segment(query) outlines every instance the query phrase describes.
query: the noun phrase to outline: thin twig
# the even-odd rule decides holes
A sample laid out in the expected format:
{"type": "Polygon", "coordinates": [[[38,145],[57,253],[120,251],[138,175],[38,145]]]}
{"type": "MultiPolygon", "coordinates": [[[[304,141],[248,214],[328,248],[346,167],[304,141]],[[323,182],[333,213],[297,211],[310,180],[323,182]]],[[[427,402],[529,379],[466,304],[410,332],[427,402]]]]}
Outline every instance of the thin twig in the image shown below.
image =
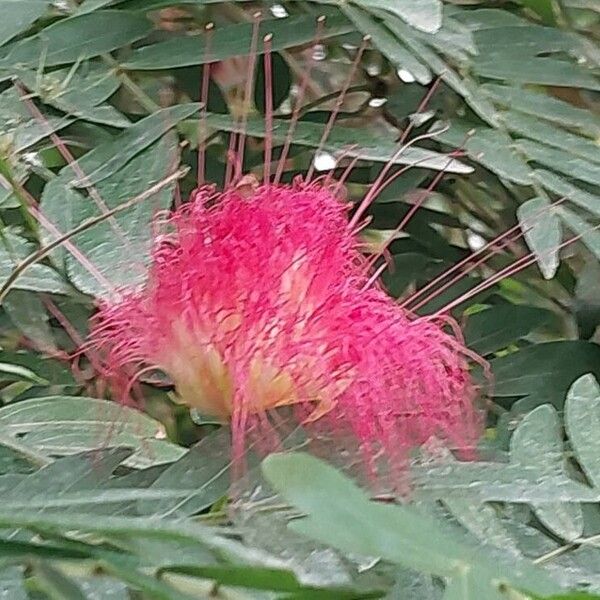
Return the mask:
{"type": "Polygon", "coordinates": [[[18,265],[14,269],[4,283],[0,288],[0,305],[15,282],[22,273],[32,265],[36,263],[53,250],[74,236],[87,230],[92,227],[146,199],[162,189],[172,182],[184,176],[189,169],[186,167],[176,171],[160,182],[128,201],[100,215],[88,219],[82,222],[79,226],[60,236],[45,246],[41,247],[27,257],[18,265]]]}

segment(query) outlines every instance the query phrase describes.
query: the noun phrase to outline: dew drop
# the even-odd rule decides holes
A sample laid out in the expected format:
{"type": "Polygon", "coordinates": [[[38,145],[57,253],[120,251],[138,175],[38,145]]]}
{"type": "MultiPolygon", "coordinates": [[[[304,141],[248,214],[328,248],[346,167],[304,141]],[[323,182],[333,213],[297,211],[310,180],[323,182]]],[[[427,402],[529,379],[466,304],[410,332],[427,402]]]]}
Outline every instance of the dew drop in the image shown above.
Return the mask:
{"type": "Polygon", "coordinates": [[[326,152],[317,152],[313,160],[315,169],[318,171],[324,171],[331,170],[335,168],[337,163],[334,157],[330,154],[326,152]]]}
{"type": "Polygon", "coordinates": [[[370,107],[377,108],[378,108],[382,106],[387,102],[387,98],[371,98],[368,103],[370,107]]]}
{"type": "Polygon", "coordinates": [[[413,74],[409,71],[403,68],[399,68],[397,71],[398,77],[405,83],[414,83],[416,80],[413,74]]]}
{"type": "Polygon", "coordinates": [[[289,14],[283,5],[279,4],[273,4],[275,5],[271,6],[270,10],[273,16],[277,18],[284,18],[288,16],[289,16],[289,14]]]}

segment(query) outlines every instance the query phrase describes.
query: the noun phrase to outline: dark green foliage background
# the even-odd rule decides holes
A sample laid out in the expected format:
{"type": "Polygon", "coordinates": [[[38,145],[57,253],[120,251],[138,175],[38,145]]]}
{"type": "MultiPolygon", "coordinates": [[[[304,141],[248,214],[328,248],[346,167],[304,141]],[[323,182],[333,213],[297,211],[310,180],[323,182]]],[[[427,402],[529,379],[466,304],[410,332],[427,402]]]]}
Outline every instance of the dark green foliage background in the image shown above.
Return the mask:
{"type": "MultiPolygon", "coordinates": [[[[600,5],[597,0],[387,0],[248,2],[201,0],[0,0],[0,403],[0,596],[11,599],[148,599],[235,598],[327,599],[392,598],[462,600],[595,597],[600,591],[600,333],[600,113],[600,5]],[[191,417],[165,389],[145,384],[145,414],[99,398],[92,367],[81,360],[76,378],[67,359],[81,343],[96,302],[106,291],[56,238],[58,229],[116,286],[143,278],[143,265],[131,265],[124,256],[147,256],[153,214],[171,206],[176,178],[184,196],[194,187],[198,133],[208,141],[207,179],[223,181],[229,132],[238,130],[254,17],[261,10],[260,37],[272,33],[276,145],[283,143],[293,99],[309,63],[320,14],[327,16],[319,34],[323,59],[315,61],[283,180],[307,170],[363,36],[371,36],[324,150],[360,157],[347,185],[349,197],[358,202],[396,150],[401,133],[412,123],[412,137],[425,136],[396,158],[390,174],[408,164],[417,165],[387,188],[371,208],[370,237],[395,227],[441,170],[445,176],[390,249],[393,267],[383,275],[390,293],[402,298],[469,254],[472,245],[485,243],[520,223],[526,234],[418,309],[428,315],[531,251],[536,262],[452,308],[468,346],[489,360],[493,376],[488,399],[488,428],[478,461],[466,464],[437,448],[437,461],[415,460],[408,504],[373,501],[346,476],[304,453],[276,455],[249,469],[245,494],[229,506],[229,439],[226,430],[191,417]],[[200,83],[206,63],[236,58],[211,84],[207,113],[199,126],[200,83]],[[78,162],[73,170],[56,147],[56,132],[78,162]],[[54,230],[32,218],[32,202],[54,224],[54,230]],[[93,196],[101,198],[115,218],[105,219],[93,196]],[[426,107],[416,109],[439,77],[439,84],[426,107]],[[55,305],[71,324],[68,331],[51,307],[55,305]],[[44,115],[43,121],[33,114],[23,95],[44,115]],[[457,148],[462,155],[450,164],[446,155],[457,148]],[[212,21],[215,30],[208,38],[203,27],[212,21]]],[[[250,137],[243,170],[262,175],[265,97],[263,61],[258,57],[247,127],[250,137]]]]}

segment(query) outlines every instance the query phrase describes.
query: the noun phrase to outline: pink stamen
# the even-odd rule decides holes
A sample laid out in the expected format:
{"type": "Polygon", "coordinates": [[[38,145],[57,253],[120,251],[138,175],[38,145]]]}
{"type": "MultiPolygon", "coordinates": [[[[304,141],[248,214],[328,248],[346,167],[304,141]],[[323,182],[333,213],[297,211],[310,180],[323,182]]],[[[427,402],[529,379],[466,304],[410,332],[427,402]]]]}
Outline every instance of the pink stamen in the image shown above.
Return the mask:
{"type": "MultiPolygon", "coordinates": [[[[335,104],[324,129],[316,151],[315,156],[319,154],[323,148],[332,130],[349,88],[354,78],[363,55],[370,40],[370,36],[365,36],[362,41],[358,49],[356,56],[352,62],[350,70],[340,93],[337,97],[335,104]]],[[[310,184],[315,168],[315,163],[313,159],[306,176],[306,182],[310,184]]]]}
{"type": "Polygon", "coordinates": [[[261,12],[256,12],[253,16],[253,25],[249,57],[248,75],[245,88],[240,132],[236,157],[235,179],[241,178],[243,168],[245,144],[247,122],[252,100],[254,81],[254,74],[257,57],[257,50],[258,38],[261,16],[261,12]]]}
{"type": "MultiPolygon", "coordinates": [[[[316,61],[314,52],[312,52],[309,61],[307,69],[303,72],[297,97],[293,108],[292,115],[278,164],[274,180],[274,184],[278,184],[281,178],[295,129],[298,121],[310,75],[316,61]]],[[[325,16],[320,16],[317,20],[315,39],[314,45],[318,44],[321,38],[325,20],[325,16]]]]}
{"type": "MultiPolygon", "coordinates": [[[[513,276],[529,266],[535,263],[538,259],[535,253],[531,252],[488,278],[467,292],[437,311],[434,316],[438,316],[451,310],[462,303],[494,285],[500,281],[513,276]]],[[[579,240],[594,231],[600,229],[600,223],[586,231],[576,235],[568,239],[557,246],[541,254],[542,257],[547,256],[564,248],[579,240]]]]}
{"type": "Polygon", "coordinates": [[[264,174],[263,183],[268,184],[270,180],[270,171],[272,156],[273,117],[272,74],[272,62],[271,58],[272,34],[268,34],[264,39],[264,59],[265,81],[265,132],[264,174]]]}
{"type": "Polygon", "coordinates": [[[208,23],[205,28],[205,35],[206,39],[205,46],[205,60],[203,66],[202,79],[200,93],[200,100],[202,105],[198,128],[198,152],[197,175],[197,188],[199,188],[204,184],[205,176],[206,142],[206,132],[202,129],[206,126],[208,105],[208,96],[210,80],[210,71],[211,65],[209,61],[212,41],[212,35],[214,27],[213,23],[208,23]]]}

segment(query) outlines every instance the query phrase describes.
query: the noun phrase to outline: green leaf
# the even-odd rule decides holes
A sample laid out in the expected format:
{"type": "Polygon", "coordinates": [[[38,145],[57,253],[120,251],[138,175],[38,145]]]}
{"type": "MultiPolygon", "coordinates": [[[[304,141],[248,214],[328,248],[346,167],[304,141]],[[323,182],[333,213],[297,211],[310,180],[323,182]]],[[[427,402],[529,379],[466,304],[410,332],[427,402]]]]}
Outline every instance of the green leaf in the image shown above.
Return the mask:
{"type": "Polygon", "coordinates": [[[533,83],[543,85],[551,85],[567,87],[575,87],[593,90],[600,90],[600,82],[591,74],[571,62],[557,60],[549,58],[524,58],[516,56],[506,56],[499,59],[491,60],[486,56],[482,56],[474,65],[474,69],[480,76],[515,83],[533,83]]]}
{"type": "Polygon", "coordinates": [[[535,256],[538,265],[545,279],[553,278],[560,264],[559,251],[562,234],[560,221],[547,198],[535,197],[520,205],[517,210],[517,214],[521,228],[528,246],[535,256]]]}
{"type": "Polygon", "coordinates": [[[426,85],[431,82],[432,76],[429,68],[425,65],[395,36],[383,25],[374,20],[367,12],[349,4],[345,4],[341,6],[345,14],[363,34],[371,36],[374,45],[398,68],[403,68],[410,72],[419,83],[426,85]]]}
{"type": "Polygon", "coordinates": [[[381,9],[396,15],[404,20],[411,26],[421,31],[429,33],[435,33],[441,28],[442,22],[442,2],[439,0],[355,0],[357,4],[368,9],[372,8],[381,9]]]}
{"type": "MultiPolygon", "coordinates": [[[[167,209],[172,201],[172,184],[132,207],[72,238],[72,242],[105,278],[103,282],[69,252],[65,259],[69,278],[81,291],[94,296],[107,297],[114,289],[106,289],[106,279],[116,288],[133,286],[146,279],[152,239],[152,221],[157,211],[167,209]]],[[[122,204],[144,192],[167,176],[177,162],[177,138],[173,135],[167,135],[136,156],[127,164],[113,175],[101,181],[96,187],[96,192],[109,210],[122,204]]],[[[102,214],[100,207],[81,194],[73,194],[68,206],[64,206],[64,194],[62,211],[69,210],[70,226],[74,227],[94,216],[102,214]]],[[[49,193],[60,194],[62,187],[46,186],[43,198],[54,206],[60,205],[60,198],[50,198],[49,193]]]]}
{"type": "Polygon", "coordinates": [[[572,184],[554,173],[544,170],[536,170],[534,174],[535,179],[546,189],[562,197],[562,195],[575,204],[600,217],[600,204],[599,197],[592,194],[572,184]]]}
{"type": "Polygon", "coordinates": [[[573,592],[571,593],[554,595],[541,597],[542,596],[534,596],[532,600],[600,600],[600,596],[583,592],[573,592]]]}
{"type": "Polygon", "coordinates": [[[186,517],[197,513],[207,508],[228,492],[231,479],[230,468],[231,444],[229,431],[223,428],[208,436],[164,471],[148,489],[153,490],[174,490],[185,488],[194,490],[189,496],[173,500],[155,501],[139,501],[138,512],[163,518],[186,517]]]}
{"type": "Polygon", "coordinates": [[[24,380],[39,385],[47,385],[49,382],[35,374],[34,372],[20,365],[16,365],[7,363],[0,363],[0,373],[2,374],[1,379],[6,380],[6,375],[8,375],[10,379],[18,381],[24,380]]]}
{"type": "Polygon", "coordinates": [[[70,370],[65,368],[64,362],[58,360],[54,360],[38,353],[20,351],[16,352],[0,351],[0,362],[7,364],[16,365],[20,366],[34,373],[43,380],[47,380],[54,387],[78,387],[74,379],[70,370]]]}
{"type": "Polygon", "coordinates": [[[498,502],[540,504],[556,502],[585,503],[597,503],[600,499],[600,494],[588,486],[576,482],[565,476],[547,476],[540,480],[538,468],[516,464],[508,464],[493,462],[470,462],[451,465],[445,464],[432,467],[415,467],[413,471],[415,483],[428,497],[444,500],[449,497],[470,499],[478,504],[484,502],[498,502]]]}
{"type": "Polygon", "coordinates": [[[42,66],[51,66],[79,61],[104,54],[145,37],[152,30],[152,25],[144,15],[122,11],[106,10],[60,20],[45,28],[39,33],[12,45],[8,55],[0,64],[0,68],[10,68],[16,64],[38,67],[41,61],[42,66]],[[85,44],[80,43],[85,39],[85,44]]]}
{"type": "MultiPolygon", "coordinates": [[[[518,57],[523,58],[525,63],[541,54],[573,51],[576,47],[576,37],[569,32],[557,28],[534,25],[503,25],[476,32],[474,36],[479,51],[478,55],[480,60],[487,62],[493,60],[502,61],[518,57]]],[[[479,62],[476,58],[475,65],[479,62]]]]}
{"type": "Polygon", "coordinates": [[[521,139],[517,141],[518,147],[532,160],[554,169],[571,177],[597,185],[600,185],[600,169],[597,163],[592,163],[588,161],[577,157],[567,152],[542,144],[528,140],[521,139]]]}
{"type": "MultiPolygon", "coordinates": [[[[77,167],[86,177],[79,177],[76,173],[72,183],[76,187],[84,187],[96,184],[112,175],[126,164],[135,156],[177,125],[179,121],[187,118],[199,109],[200,105],[196,103],[188,103],[174,106],[160,110],[138,121],[114,139],[99,146],[90,151],[77,161],[77,167]]],[[[61,176],[71,176],[75,173],[72,166],[66,166],[61,172],[61,176]]]]}
{"type": "Polygon", "coordinates": [[[23,573],[23,568],[19,566],[6,566],[0,570],[0,596],[12,600],[29,600],[25,584],[23,573]]]}
{"type": "Polygon", "coordinates": [[[439,140],[456,148],[463,147],[467,152],[469,157],[503,178],[524,185],[530,185],[533,173],[520,153],[516,151],[515,144],[506,133],[490,128],[478,127],[473,129],[466,123],[458,121],[453,121],[449,130],[439,135],[439,140]]]}
{"type": "Polygon", "coordinates": [[[164,436],[161,424],[140,412],[108,401],[83,397],[55,396],[27,400],[0,408],[0,430],[14,439],[17,435],[22,443],[40,451],[60,455],[68,455],[108,446],[127,446],[135,449],[136,453],[125,462],[132,466],[146,466],[177,460],[186,450],[160,439],[164,436]]]}
{"type": "Polygon", "coordinates": [[[51,351],[56,349],[49,323],[49,317],[43,302],[37,294],[20,290],[12,290],[6,297],[2,303],[3,307],[16,327],[42,351],[51,351]]]}
{"type": "Polygon", "coordinates": [[[65,575],[60,571],[52,567],[47,563],[39,561],[34,563],[33,571],[40,583],[43,590],[52,600],[87,600],[86,596],[78,585],[70,578],[65,575]]]}
{"type": "MultiPolygon", "coordinates": [[[[511,462],[533,468],[538,472],[540,481],[547,477],[564,475],[564,458],[559,419],[556,410],[551,406],[546,404],[538,407],[526,416],[516,429],[511,439],[510,450],[511,462]]],[[[583,516],[580,506],[574,503],[554,502],[556,503],[539,503],[532,505],[536,515],[548,528],[563,539],[571,541],[580,537],[583,532],[583,516]]]]}
{"type": "Polygon", "coordinates": [[[585,138],[568,132],[561,128],[554,127],[538,119],[525,115],[514,112],[506,112],[502,117],[508,130],[527,137],[533,140],[559,148],[576,156],[594,162],[600,162],[600,146],[595,142],[585,138]]]}
{"type": "Polygon", "coordinates": [[[45,13],[51,3],[50,0],[3,0],[2,9],[2,19],[0,22],[0,46],[27,29],[30,25],[45,13]]]}
{"type": "MultiPolygon", "coordinates": [[[[334,153],[343,153],[345,157],[358,157],[364,160],[379,162],[387,162],[393,159],[393,164],[415,164],[420,167],[459,173],[471,172],[472,168],[454,159],[450,159],[445,155],[415,146],[410,146],[400,153],[398,144],[394,138],[377,134],[366,129],[360,130],[337,125],[331,132],[326,141],[322,146],[323,150],[334,153]]],[[[240,132],[243,128],[249,136],[265,137],[265,125],[263,120],[249,119],[245,127],[234,121],[228,116],[209,113],[206,117],[206,124],[218,130],[240,132]]],[[[325,125],[307,121],[299,121],[295,127],[293,143],[297,145],[319,148],[325,125]]],[[[289,121],[282,119],[274,119],[272,135],[274,143],[284,143],[288,132],[289,121]]]]}
{"type": "Polygon", "coordinates": [[[512,559],[504,555],[492,557],[489,552],[477,552],[476,548],[468,546],[442,522],[409,506],[393,506],[369,501],[369,497],[338,471],[306,454],[292,453],[270,455],[263,463],[263,471],[267,479],[286,499],[307,516],[291,523],[289,527],[297,532],[346,552],[374,556],[424,572],[461,581],[466,573],[474,573],[473,587],[477,590],[476,598],[501,599],[499,583],[518,583],[542,594],[542,589],[550,590],[557,587],[540,571],[521,561],[509,567],[512,559]]]}
{"type": "Polygon", "coordinates": [[[535,307],[506,304],[507,305],[494,306],[469,316],[464,332],[467,345],[481,355],[487,355],[507,347],[512,343],[526,336],[531,332],[548,321],[551,315],[549,311],[535,307]]]}
{"type": "Polygon", "coordinates": [[[559,100],[548,95],[521,88],[495,84],[485,84],[480,87],[482,92],[502,107],[554,122],[567,127],[580,129],[583,134],[591,134],[600,135],[600,118],[590,111],[576,107],[566,102],[559,100]]]}
{"type": "Polygon", "coordinates": [[[112,4],[119,4],[122,0],[83,0],[79,6],[77,12],[78,14],[82,14],[92,12],[99,9],[112,4]]]}
{"type": "Polygon", "coordinates": [[[482,8],[478,9],[457,12],[453,14],[454,18],[462,22],[471,30],[475,32],[504,27],[531,27],[530,22],[511,11],[489,8],[482,8]]]}
{"type": "Polygon", "coordinates": [[[293,572],[280,569],[236,566],[235,564],[226,566],[200,566],[176,567],[165,569],[163,572],[184,574],[215,581],[224,586],[243,587],[258,590],[264,590],[286,592],[285,599],[310,600],[353,600],[383,597],[383,592],[371,592],[335,587],[323,587],[319,588],[305,585],[301,583],[293,572]]]}
{"type": "MultiPolygon", "coordinates": [[[[130,59],[123,64],[124,68],[135,70],[152,70],[167,69],[202,64],[248,54],[251,46],[253,24],[249,23],[241,23],[224,27],[217,27],[211,35],[210,48],[207,53],[205,36],[180,37],[146,46],[134,51],[130,59]]],[[[261,21],[258,39],[262,40],[265,35],[269,33],[273,35],[271,47],[275,51],[303,44],[315,39],[317,24],[315,18],[310,16],[294,16],[285,18],[261,21]]],[[[320,34],[321,40],[351,32],[353,28],[346,19],[340,16],[334,15],[327,18],[320,34]]],[[[260,55],[265,49],[260,42],[256,50],[260,55]]]]}
{"type": "Polygon", "coordinates": [[[558,214],[567,226],[578,236],[580,236],[581,241],[600,259],[600,232],[591,225],[585,221],[576,213],[561,206],[558,210],[558,214]]]}
{"type": "MultiPolygon", "coordinates": [[[[42,532],[47,532],[54,536],[57,531],[75,531],[95,533],[108,537],[114,536],[121,544],[132,537],[139,541],[150,540],[157,540],[164,543],[177,542],[187,543],[194,547],[200,556],[207,550],[217,553],[221,560],[234,561],[239,563],[284,568],[282,561],[254,548],[249,549],[240,543],[224,537],[215,529],[201,525],[190,519],[155,520],[144,517],[129,517],[100,515],[91,513],[58,513],[49,511],[15,510],[5,510],[0,507],[0,527],[5,528],[32,528],[42,532]]],[[[110,571],[114,571],[112,563],[110,571]]],[[[123,569],[128,568],[126,563],[123,569]]]]}
{"type": "Polygon", "coordinates": [[[113,472],[132,452],[128,449],[118,448],[87,454],[65,457],[50,463],[28,475],[2,495],[8,508],[9,506],[39,510],[49,509],[52,505],[52,500],[80,491],[90,491],[96,494],[113,472]]]}
{"type": "Polygon", "coordinates": [[[514,541],[504,527],[500,519],[493,508],[487,504],[474,502],[472,497],[445,497],[443,502],[457,520],[481,541],[512,552],[516,555],[519,551],[514,541]]]}
{"type": "Polygon", "coordinates": [[[596,487],[600,487],[600,440],[597,433],[600,422],[600,387],[594,375],[589,374],[581,377],[573,383],[568,392],[565,404],[565,426],[576,457],[590,482],[596,487]]]}
{"type": "Polygon", "coordinates": [[[493,359],[490,364],[494,375],[494,396],[518,396],[533,395],[553,404],[560,409],[562,405],[568,389],[572,383],[582,375],[592,372],[600,377],[600,347],[592,343],[581,341],[553,341],[529,346],[511,354],[493,359]]]}
{"type": "Polygon", "coordinates": [[[130,600],[131,597],[126,585],[121,581],[114,578],[103,576],[89,577],[84,579],[78,578],[77,583],[85,595],[87,600],[102,600],[106,599],[115,600],[130,600]]]}
{"type": "MultiPolygon", "coordinates": [[[[74,120],[68,116],[44,115],[45,122],[40,122],[33,117],[16,88],[12,87],[0,93],[0,119],[2,120],[6,146],[4,151],[11,154],[17,154],[47,137],[53,132],[57,131],[71,124],[74,120]]],[[[17,166],[17,174],[20,170],[17,166]]],[[[19,177],[22,183],[23,177],[19,177]]]]}
{"type": "MultiPolygon", "coordinates": [[[[118,4],[123,8],[129,10],[155,10],[175,5],[197,5],[201,6],[213,4],[220,4],[223,0],[179,0],[175,2],[174,0],[112,0],[113,3],[118,4]]],[[[90,2],[104,0],[87,0],[90,2]]],[[[239,0],[242,2],[247,0],[239,0]]]]}
{"type": "Polygon", "coordinates": [[[100,105],[118,90],[121,83],[114,70],[103,63],[89,61],[84,63],[72,74],[71,68],[58,69],[41,75],[32,69],[20,69],[15,72],[22,83],[31,91],[38,94],[44,102],[68,114],[82,119],[122,128],[129,126],[130,122],[120,113],[110,105],[100,105]]]}
{"type": "Polygon", "coordinates": [[[494,106],[486,97],[479,93],[478,88],[474,81],[467,76],[460,76],[442,59],[415,35],[414,30],[407,26],[399,19],[392,17],[385,20],[386,24],[412,51],[420,60],[428,65],[440,78],[444,82],[462,96],[477,115],[490,124],[497,124],[496,112],[494,106]]]}
{"type": "Polygon", "coordinates": [[[521,4],[535,12],[542,18],[545,23],[552,24],[555,22],[555,9],[552,0],[520,0],[521,4]]]}
{"type": "MultiPolygon", "coordinates": [[[[67,293],[72,289],[57,272],[48,266],[41,264],[33,264],[20,278],[15,280],[14,289],[63,294],[67,293]]],[[[4,232],[3,238],[0,242],[0,284],[3,284],[20,261],[31,253],[35,247],[24,239],[12,233],[4,232]]]]}

